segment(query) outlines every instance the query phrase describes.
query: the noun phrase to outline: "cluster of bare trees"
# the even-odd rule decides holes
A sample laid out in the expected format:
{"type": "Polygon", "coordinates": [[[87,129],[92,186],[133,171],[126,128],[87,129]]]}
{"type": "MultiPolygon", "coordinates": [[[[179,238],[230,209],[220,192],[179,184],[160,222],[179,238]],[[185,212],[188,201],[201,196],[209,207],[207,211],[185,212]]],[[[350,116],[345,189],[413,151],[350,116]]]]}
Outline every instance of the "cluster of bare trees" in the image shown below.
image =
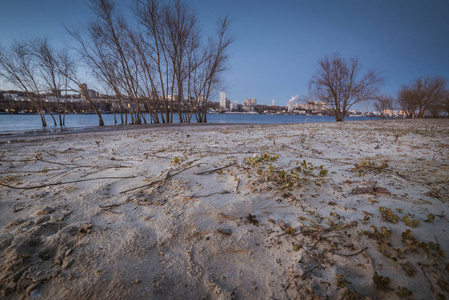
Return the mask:
{"type": "Polygon", "coordinates": [[[438,117],[443,111],[449,112],[448,94],[449,92],[446,86],[446,81],[443,77],[435,76],[433,77],[424,77],[416,79],[409,85],[403,85],[399,92],[397,102],[400,109],[410,118],[412,117],[421,118],[425,116],[428,112],[434,117],[438,117]]]}
{"type": "MultiPolygon", "coordinates": [[[[153,123],[172,123],[174,113],[178,113],[180,122],[190,122],[194,116],[197,122],[207,122],[207,111],[209,99],[220,83],[222,74],[226,69],[227,51],[233,39],[229,34],[229,18],[218,20],[216,36],[205,39],[201,37],[197,17],[193,10],[180,0],[175,0],[167,3],[156,0],[134,0],[132,9],[133,15],[132,21],[127,20],[121,11],[112,0],[90,0],[90,6],[96,18],[84,28],[66,28],[77,44],[75,56],[65,49],[54,49],[46,39],[16,42],[8,49],[0,49],[0,74],[15,86],[27,94],[42,119],[42,124],[46,126],[44,112],[46,103],[41,99],[42,91],[54,93],[59,101],[60,91],[79,91],[99,117],[99,125],[104,125],[102,117],[95,103],[89,96],[85,79],[80,74],[79,62],[83,61],[91,72],[108,93],[112,93],[117,100],[117,112],[120,113],[122,123],[128,123],[128,113],[132,124],[153,123]],[[146,119],[146,112],[151,120],[146,119]]],[[[58,103],[59,124],[64,124],[63,103],[58,103]]]]}
{"type": "Polygon", "coordinates": [[[97,108],[97,104],[90,98],[87,87],[77,75],[77,65],[74,58],[69,55],[66,49],[57,49],[51,46],[47,39],[32,39],[28,40],[16,41],[7,49],[0,48],[0,76],[4,77],[11,84],[26,94],[36,112],[40,115],[43,127],[47,126],[47,124],[44,112],[48,112],[53,120],[55,126],[59,124],[61,126],[65,125],[65,114],[67,106],[67,91],[80,92],[99,117],[99,124],[104,125],[103,119],[97,108]],[[43,94],[52,95],[56,100],[56,109],[58,116],[58,121],[54,116],[51,109],[48,104],[43,98],[43,94]],[[64,90],[65,96],[64,103],[60,103],[60,96],[64,90]]]}
{"type": "Polygon", "coordinates": [[[439,76],[430,77],[428,76],[415,79],[411,84],[402,86],[399,91],[398,95],[396,99],[390,96],[381,95],[377,96],[374,105],[374,106],[384,119],[384,112],[388,111],[392,112],[394,108],[400,109],[405,117],[410,118],[421,118],[429,116],[436,118],[446,114],[449,116],[449,91],[447,88],[445,79],[439,76]]]}
{"type": "Polygon", "coordinates": [[[418,78],[409,85],[403,85],[400,90],[396,100],[391,96],[379,94],[379,87],[383,80],[373,71],[368,71],[361,76],[361,66],[358,58],[344,59],[339,53],[320,59],[318,71],[313,77],[310,82],[309,89],[315,97],[329,105],[331,111],[335,117],[336,121],[342,121],[351,107],[355,104],[364,101],[373,100],[375,109],[379,112],[383,119],[386,111],[390,111],[392,116],[394,108],[400,108],[407,118],[422,118],[430,114],[433,117],[438,117],[445,112],[449,117],[449,91],[447,88],[445,79],[439,76],[418,78]]]}
{"type": "Polygon", "coordinates": [[[90,0],[97,19],[88,25],[87,33],[79,30],[69,30],[70,34],[78,41],[80,54],[88,64],[101,83],[116,95],[121,112],[127,108],[130,112],[131,123],[138,124],[146,122],[143,107],[147,109],[152,123],[172,123],[174,111],[178,113],[180,122],[190,122],[194,115],[197,122],[206,122],[209,97],[220,81],[220,74],[226,70],[227,50],[233,39],[228,35],[229,21],[227,17],[218,21],[217,36],[202,43],[197,16],[184,2],[178,1],[163,3],[156,0],[135,0],[133,10],[137,24],[130,25],[111,0],[90,0]]]}
{"type": "MultiPolygon", "coordinates": [[[[30,100],[35,111],[40,115],[43,126],[47,126],[44,112],[46,109],[46,105],[41,96],[43,90],[52,90],[55,85],[59,87],[61,77],[55,73],[49,71],[48,66],[53,63],[49,61],[49,48],[46,40],[31,40],[27,41],[15,42],[7,49],[0,48],[0,74],[16,87],[24,92],[30,100]]],[[[51,116],[56,125],[56,120],[52,114],[51,116]]],[[[61,126],[63,120],[60,116],[61,126]]]]}

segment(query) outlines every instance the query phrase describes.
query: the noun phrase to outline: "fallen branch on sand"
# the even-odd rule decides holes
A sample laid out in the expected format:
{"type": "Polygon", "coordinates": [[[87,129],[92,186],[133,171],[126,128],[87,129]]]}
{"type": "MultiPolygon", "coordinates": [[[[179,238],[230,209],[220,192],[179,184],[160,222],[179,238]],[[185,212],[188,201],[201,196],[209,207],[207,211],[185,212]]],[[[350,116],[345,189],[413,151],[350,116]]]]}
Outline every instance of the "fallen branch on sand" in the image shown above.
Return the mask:
{"type": "Polygon", "coordinates": [[[365,247],[365,248],[355,253],[349,254],[342,254],[334,252],[330,250],[331,251],[327,251],[329,252],[336,255],[348,257],[357,255],[367,250],[370,247],[365,247]]]}
{"type": "Polygon", "coordinates": [[[133,188],[120,192],[120,194],[122,194],[139,189],[147,187],[150,187],[160,182],[164,182],[168,179],[173,177],[187,170],[197,166],[201,164],[202,163],[198,164],[192,165],[181,170],[175,173],[171,174],[169,170],[164,177],[165,178],[158,179],[160,180],[153,181],[147,184],[133,188]]]}
{"type": "Polygon", "coordinates": [[[100,209],[106,212],[114,213],[117,214],[121,214],[121,213],[113,211],[112,210],[112,209],[117,207],[123,204],[124,203],[119,203],[121,204],[111,204],[103,206],[100,205],[100,209]]]}
{"type": "Polygon", "coordinates": [[[81,182],[98,180],[117,179],[125,179],[134,178],[137,176],[128,176],[124,177],[103,177],[86,179],[72,180],[74,181],[59,182],[46,184],[34,186],[22,187],[9,185],[4,183],[0,182],[0,185],[13,189],[17,189],[26,190],[37,189],[52,186],[68,184],[77,183],[81,182]]]}
{"type": "Polygon", "coordinates": [[[236,162],[233,163],[222,167],[221,167],[208,170],[201,172],[196,173],[194,174],[198,175],[210,174],[216,171],[218,171],[232,166],[238,163],[236,162]]]}

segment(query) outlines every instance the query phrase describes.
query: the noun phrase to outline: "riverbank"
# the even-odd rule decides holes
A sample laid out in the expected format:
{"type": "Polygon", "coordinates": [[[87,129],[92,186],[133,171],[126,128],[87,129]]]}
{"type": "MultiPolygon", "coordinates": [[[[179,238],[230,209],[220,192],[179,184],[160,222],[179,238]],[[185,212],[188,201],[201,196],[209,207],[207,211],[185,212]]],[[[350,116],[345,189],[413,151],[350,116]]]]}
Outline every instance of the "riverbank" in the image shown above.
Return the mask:
{"type": "MultiPolygon", "coordinates": [[[[19,134],[38,134],[48,132],[55,132],[63,130],[67,131],[99,130],[97,115],[79,114],[67,116],[65,125],[64,127],[51,125],[54,124],[47,119],[48,126],[43,129],[40,119],[37,115],[0,115],[0,134],[18,135],[19,134]]],[[[335,122],[335,118],[328,116],[306,116],[284,115],[232,114],[208,114],[208,123],[232,124],[236,123],[243,124],[278,124],[299,123],[322,122],[335,122]]],[[[112,114],[103,115],[104,125],[121,128],[119,115],[116,123],[112,114]]],[[[357,121],[372,120],[375,118],[361,117],[348,117],[346,121],[357,121]]],[[[174,115],[174,124],[179,123],[178,115],[174,115]]],[[[147,115],[146,119],[150,121],[150,116],[147,115]]],[[[193,118],[192,123],[196,121],[193,118]]]]}
{"type": "Polygon", "coordinates": [[[449,249],[448,226],[449,204],[449,120],[379,120],[361,122],[252,125],[227,125],[152,127],[19,137],[0,136],[0,262],[0,291],[4,298],[19,298],[25,295],[44,298],[221,299],[291,299],[340,298],[351,295],[376,299],[395,299],[405,295],[418,299],[429,299],[440,293],[449,298],[447,277],[449,262],[443,252],[449,249]]]}

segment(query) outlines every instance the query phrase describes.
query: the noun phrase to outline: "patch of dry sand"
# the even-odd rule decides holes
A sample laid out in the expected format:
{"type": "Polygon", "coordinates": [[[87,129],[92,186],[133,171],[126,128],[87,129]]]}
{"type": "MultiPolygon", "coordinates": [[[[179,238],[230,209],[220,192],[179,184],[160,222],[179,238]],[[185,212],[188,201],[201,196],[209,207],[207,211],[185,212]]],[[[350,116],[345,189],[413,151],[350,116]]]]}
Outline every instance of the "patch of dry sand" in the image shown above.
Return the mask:
{"type": "Polygon", "coordinates": [[[30,137],[0,138],[0,262],[0,289],[2,297],[14,299],[27,295],[49,299],[91,298],[166,299],[275,299],[358,298],[389,299],[404,298],[427,299],[449,295],[449,261],[443,254],[448,251],[449,120],[386,120],[382,121],[280,125],[263,125],[144,127],[131,130],[111,131],[30,137]]]}

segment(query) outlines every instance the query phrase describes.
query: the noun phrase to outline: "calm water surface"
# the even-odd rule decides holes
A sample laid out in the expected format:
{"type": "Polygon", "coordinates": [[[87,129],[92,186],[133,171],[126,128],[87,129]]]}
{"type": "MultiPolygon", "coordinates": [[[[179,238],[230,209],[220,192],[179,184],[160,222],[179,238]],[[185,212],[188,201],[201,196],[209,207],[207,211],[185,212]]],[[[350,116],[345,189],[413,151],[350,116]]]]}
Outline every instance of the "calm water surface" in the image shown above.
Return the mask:
{"type": "MultiPolygon", "coordinates": [[[[242,123],[265,124],[284,124],[299,123],[322,122],[335,122],[335,118],[330,116],[274,115],[231,114],[208,114],[208,123],[242,123]]],[[[60,129],[60,126],[55,126],[50,115],[46,115],[47,123],[47,128],[42,127],[41,121],[39,115],[34,115],[20,114],[16,115],[6,114],[0,114],[0,134],[27,132],[39,132],[43,130],[51,131],[60,129]]],[[[98,117],[93,114],[72,114],[66,116],[66,129],[76,129],[93,128],[98,127],[98,117]]],[[[104,114],[103,118],[105,125],[114,125],[114,114],[104,114]]],[[[346,117],[345,121],[372,120],[376,118],[360,117],[346,117]]],[[[179,120],[175,114],[174,116],[176,124],[179,120]]],[[[149,115],[146,120],[150,120],[149,115]]],[[[57,116],[54,117],[58,120],[57,116]]]]}

